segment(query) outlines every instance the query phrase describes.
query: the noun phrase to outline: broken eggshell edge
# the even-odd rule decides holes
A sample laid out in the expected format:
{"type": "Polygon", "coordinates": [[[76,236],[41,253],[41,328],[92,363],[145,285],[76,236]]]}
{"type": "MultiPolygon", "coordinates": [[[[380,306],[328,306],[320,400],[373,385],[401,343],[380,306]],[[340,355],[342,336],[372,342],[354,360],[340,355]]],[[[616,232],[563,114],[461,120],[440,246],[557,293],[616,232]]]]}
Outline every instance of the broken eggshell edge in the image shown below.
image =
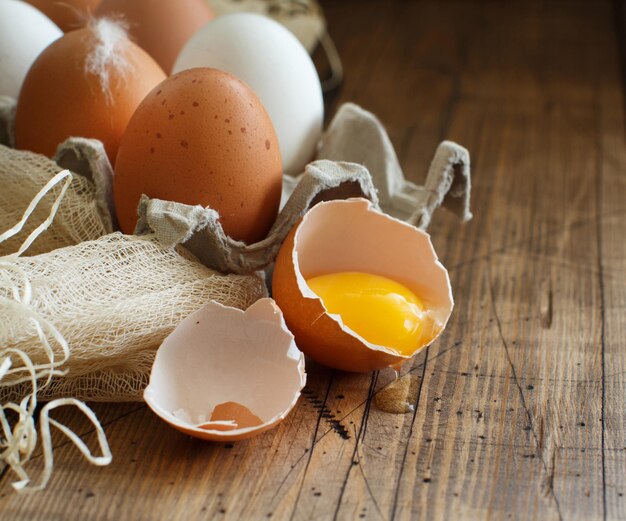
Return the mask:
{"type": "Polygon", "coordinates": [[[211,441],[234,441],[252,437],[270,429],[283,420],[295,405],[306,382],[304,354],[296,346],[293,335],[287,328],[281,311],[271,298],[262,298],[243,311],[211,301],[184,319],[165,340],[157,352],[149,383],[144,392],[144,398],[148,406],[162,419],[177,430],[194,437],[211,441]],[[233,401],[243,405],[264,421],[261,425],[231,430],[220,430],[220,426],[228,426],[228,422],[210,422],[210,415],[215,406],[228,401],[233,401]],[[187,421],[174,413],[193,406],[202,408],[206,417],[195,422],[187,421]],[[249,400],[236,399],[246,385],[249,400]],[[222,386],[231,386],[222,399],[214,399],[222,390],[222,386]],[[271,373],[269,364],[285,363],[282,369],[275,365],[276,372],[271,373]],[[214,424],[216,429],[199,428],[209,422],[214,424]],[[211,393],[211,386],[217,386],[217,393],[211,393]],[[199,401],[206,401],[206,406],[199,405],[199,401]],[[196,371],[196,377],[191,376],[191,371],[196,371]],[[288,374],[286,381],[279,380],[288,374]],[[200,384],[194,387],[194,380],[200,384]]]}
{"type": "Polygon", "coordinates": [[[454,304],[448,272],[438,259],[429,236],[426,232],[381,212],[365,199],[354,198],[320,203],[310,210],[288,235],[279,253],[273,277],[273,296],[284,311],[287,323],[304,353],[320,363],[336,369],[355,372],[364,372],[388,367],[399,368],[404,362],[435,341],[444,329],[451,314],[454,304]],[[308,286],[305,278],[343,271],[360,271],[384,276],[408,286],[424,301],[436,327],[435,334],[410,355],[402,355],[386,347],[370,343],[345,325],[339,315],[327,313],[322,301],[308,286]],[[389,261],[389,249],[402,252],[389,261]],[[355,234],[360,237],[354,241],[348,239],[355,234]]]}

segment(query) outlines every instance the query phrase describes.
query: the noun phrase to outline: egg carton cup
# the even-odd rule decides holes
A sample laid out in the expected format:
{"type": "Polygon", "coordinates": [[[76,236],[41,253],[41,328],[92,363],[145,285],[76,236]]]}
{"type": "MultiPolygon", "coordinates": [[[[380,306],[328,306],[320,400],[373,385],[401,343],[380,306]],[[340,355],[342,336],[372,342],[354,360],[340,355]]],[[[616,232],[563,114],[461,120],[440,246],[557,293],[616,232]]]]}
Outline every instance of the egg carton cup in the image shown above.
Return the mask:
{"type": "Polygon", "coordinates": [[[376,208],[422,229],[427,227],[435,210],[443,205],[465,221],[471,219],[470,202],[471,181],[469,151],[452,141],[444,141],[438,146],[428,172],[424,186],[419,186],[405,179],[391,142],[383,126],[375,116],[352,103],[346,103],[341,107],[320,141],[315,161],[307,165],[303,174],[296,177],[284,176],[281,210],[267,237],[259,242],[249,245],[231,238],[224,231],[219,221],[219,212],[208,207],[189,205],[142,196],[138,209],[139,219],[135,230],[136,234],[153,233],[166,247],[181,244],[207,266],[224,272],[247,273],[266,268],[273,263],[288,232],[311,207],[321,201],[359,197],[372,201],[376,208]]]}

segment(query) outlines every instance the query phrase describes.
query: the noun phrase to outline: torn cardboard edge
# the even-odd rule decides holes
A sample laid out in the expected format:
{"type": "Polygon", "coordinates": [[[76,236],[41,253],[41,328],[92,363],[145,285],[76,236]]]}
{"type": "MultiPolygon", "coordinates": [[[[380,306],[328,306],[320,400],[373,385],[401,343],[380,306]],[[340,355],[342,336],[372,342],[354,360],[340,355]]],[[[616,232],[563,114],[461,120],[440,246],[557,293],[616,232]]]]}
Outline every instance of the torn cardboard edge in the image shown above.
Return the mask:
{"type": "Polygon", "coordinates": [[[219,213],[213,209],[150,198],[144,195],[139,204],[139,217],[135,234],[155,233],[160,242],[167,246],[181,244],[205,265],[224,272],[247,273],[265,268],[273,262],[284,239],[289,231],[310,207],[323,200],[354,197],[364,197],[377,204],[376,190],[366,169],[359,164],[320,160],[309,164],[278,216],[267,237],[261,241],[250,245],[235,240],[226,235],[219,221],[219,213]]]}
{"type": "Polygon", "coordinates": [[[423,229],[427,227],[435,209],[442,205],[457,215],[463,221],[471,220],[470,203],[471,181],[469,151],[452,141],[443,141],[438,147],[429,168],[424,187],[420,186],[405,179],[393,146],[384,127],[375,115],[352,103],[345,103],[340,108],[321,139],[317,158],[338,161],[347,161],[364,165],[368,170],[377,189],[382,210],[411,224],[423,229]]]}
{"type": "Polygon", "coordinates": [[[92,182],[96,189],[96,202],[101,216],[112,231],[119,229],[115,210],[113,194],[113,170],[103,145],[99,140],[76,137],[71,137],[59,145],[53,159],[59,166],[84,177],[92,182]]]}
{"type": "MultiPolygon", "coordinates": [[[[471,219],[470,202],[471,183],[469,152],[452,141],[444,141],[438,147],[429,168],[425,184],[420,186],[405,179],[393,146],[381,122],[372,114],[351,102],[341,106],[320,141],[316,160],[307,165],[304,173],[296,177],[284,176],[281,210],[267,237],[258,243],[248,245],[227,236],[220,225],[218,212],[210,207],[194,206],[142,196],[138,209],[138,221],[135,234],[154,233],[159,241],[169,248],[180,244],[206,266],[223,272],[248,273],[263,269],[272,264],[287,233],[312,205],[323,200],[353,197],[363,197],[370,200],[386,213],[423,229],[427,227],[435,210],[440,206],[446,207],[464,221],[471,219]]],[[[112,190],[113,171],[100,142],[92,139],[71,138],[59,146],[55,158],[60,165],[93,180],[98,188],[99,203],[114,217],[112,190]]],[[[0,97],[0,141],[13,144],[14,99],[0,97]]]]}

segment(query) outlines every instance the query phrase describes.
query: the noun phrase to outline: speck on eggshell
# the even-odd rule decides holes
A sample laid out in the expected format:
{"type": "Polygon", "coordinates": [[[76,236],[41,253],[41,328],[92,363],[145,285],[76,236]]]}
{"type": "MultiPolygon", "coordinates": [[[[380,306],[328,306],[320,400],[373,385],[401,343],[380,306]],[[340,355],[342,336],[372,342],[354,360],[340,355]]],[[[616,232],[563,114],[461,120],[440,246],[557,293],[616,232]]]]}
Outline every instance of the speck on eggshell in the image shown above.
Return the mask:
{"type": "Polygon", "coordinates": [[[269,116],[252,90],[244,83],[229,74],[208,67],[185,70],[165,80],[146,97],[134,114],[123,137],[115,168],[114,191],[118,219],[124,233],[133,233],[137,218],[137,206],[141,195],[192,205],[209,206],[219,212],[221,225],[229,236],[247,243],[253,243],[265,238],[277,215],[282,189],[282,164],[277,138],[269,116]],[[184,118],[170,118],[169,114],[186,112],[184,118]],[[167,109],[158,102],[167,99],[167,109]],[[245,128],[247,132],[232,132],[238,128],[245,128]],[[145,133],[146,129],[152,129],[157,134],[145,133]]]}

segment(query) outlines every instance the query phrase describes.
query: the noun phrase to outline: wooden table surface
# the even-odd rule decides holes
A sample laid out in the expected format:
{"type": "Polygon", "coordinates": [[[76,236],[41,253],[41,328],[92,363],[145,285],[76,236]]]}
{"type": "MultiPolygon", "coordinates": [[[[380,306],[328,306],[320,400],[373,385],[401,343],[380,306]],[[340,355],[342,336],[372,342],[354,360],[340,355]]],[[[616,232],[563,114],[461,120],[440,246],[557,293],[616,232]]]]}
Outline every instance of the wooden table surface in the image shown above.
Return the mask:
{"type": "MultiPolygon", "coordinates": [[[[566,0],[497,2],[387,1],[324,2],[330,30],[345,63],[344,89],[327,103],[330,115],[342,101],[353,101],[376,113],[386,125],[408,178],[421,182],[438,141],[448,138],[466,146],[472,155],[474,220],[464,225],[442,210],[429,228],[437,251],[450,272],[457,306],[443,336],[401,371],[409,381],[414,412],[394,415],[378,409],[376,395],[394,379],[391,369],[371,374],[344,374],[308,363],[308,384],[295,411],[277,428],[257,438],[234,444],[209,444],[188,438],[166,426],[142,404],[94,404],[107,433],[115,459],[105,468],[89,467],[66,440],[55,437],[55,471],[46,492],[24,497],[11,492],[12,473],[0,470],[0,519],[92,519],[141,520],[166,519],[339,519],[398,520],[421,519],[626,519],[626,143],[617,18],[624,15],[611,2],[566,0]]],[[[85,422],[60,411],[57,416],[94,443],[95,437],[85,422]]]]}

